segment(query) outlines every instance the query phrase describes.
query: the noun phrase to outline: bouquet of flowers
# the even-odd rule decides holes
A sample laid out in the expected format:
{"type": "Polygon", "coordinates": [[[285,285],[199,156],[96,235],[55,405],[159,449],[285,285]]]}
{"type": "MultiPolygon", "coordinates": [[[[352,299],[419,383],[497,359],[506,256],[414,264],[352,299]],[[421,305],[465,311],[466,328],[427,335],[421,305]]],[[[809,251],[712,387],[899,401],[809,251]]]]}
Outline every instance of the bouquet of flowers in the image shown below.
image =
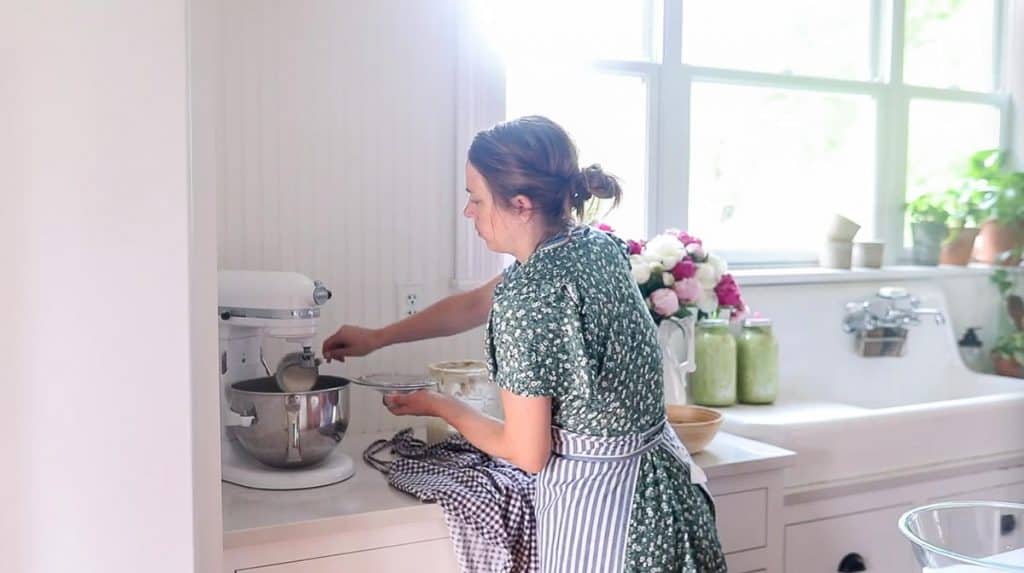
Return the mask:
{"type": "MultiPolygon", "coordinates": [[[[638,285],[656,323],[667,317],[684,317],[696,314],[698,319],[709,317],[722,318],[739,321],[746,317],[749,311],[741,296],[739,287],[732,275],[728,273],[726,261],[706,250],[701,240],[681,231],[670,229],[646,241],[628,240],[632,276],[638,285]]],[[[598,228],[607,232],[613,232],[607,225],[599,224],[598,228]]]]}

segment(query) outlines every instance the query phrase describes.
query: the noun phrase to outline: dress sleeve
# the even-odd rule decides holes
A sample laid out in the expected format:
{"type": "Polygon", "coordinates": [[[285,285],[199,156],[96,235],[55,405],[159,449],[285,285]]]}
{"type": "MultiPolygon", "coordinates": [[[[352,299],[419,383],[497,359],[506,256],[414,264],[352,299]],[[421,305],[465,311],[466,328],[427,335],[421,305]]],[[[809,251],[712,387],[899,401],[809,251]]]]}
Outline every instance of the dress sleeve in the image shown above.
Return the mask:
{"type": "Polygon", "coordinates": [[[586,365],[581,320],[578,304],[567,287],[555,287],[544,293],[522,298],[500,308],[495,327],[494,352],[496,359],[495,382],[502,388],[521,396],[557,396],[559,387],[565,387],[560,382],[570,382],[586,365]]]}

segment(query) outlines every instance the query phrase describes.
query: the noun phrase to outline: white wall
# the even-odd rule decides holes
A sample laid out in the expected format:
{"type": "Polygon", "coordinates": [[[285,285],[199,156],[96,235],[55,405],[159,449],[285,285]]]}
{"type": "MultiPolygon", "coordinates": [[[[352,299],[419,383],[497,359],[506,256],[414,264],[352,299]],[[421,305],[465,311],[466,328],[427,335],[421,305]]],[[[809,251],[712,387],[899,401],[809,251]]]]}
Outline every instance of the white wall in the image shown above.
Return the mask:
{"type": "Polygon", "coordinates": [[[223,22],[221,16],[222,2],[218,0],[190,1],[189,20],[189,67],[191,179],[190,306],[191,340],[193,491],[195,570],[202,572],[220,572],[223,548],[223,528],[221,490],[220,426],[217,322],[215,310],[217,303],[217,254],[216,250],[217,192],[221,177],[218,151],[222,135],[220,129],[223,110],[221,39],[223,22]]]}
{"type": "Polygon", "coordinates": [[[188,188],[185,0],[83,2],[39,0],[0,5],[0,172],[4,319],[2,353],[4,389],[2,491],[0,569],[13,572],[180,572],[192,570],[194,561],[189,349],[188,188]]]}
{"type": "MultiPolygon", "coordinates": [[[[271,0],[227,0],[225,4],[224,50],[223,185],[218,194],[219,265],[223,268],[294,270],[324,281],[336,295],[323,311],[322,335],[330,335],[342,322],[376,327],[397,319],[396,284],[411,283],[423,285],[428,303],[447,295],[452,278],[456,219],[460,212],[464,193],[455,187],[455,132],[456,0],[311,1],[282,3],[271,0]]],[[[382,350],[366,358],[329,366],[328,372],[351,376],[371,371],[424,371],[430,361],[482,356],[482,333],[478,330],[449,340],[414,343],[382,350]]],[[[398,428],[411,421],[392,417],[380,405],[378,394],[355,388],[351,432],[398,428]]]]}

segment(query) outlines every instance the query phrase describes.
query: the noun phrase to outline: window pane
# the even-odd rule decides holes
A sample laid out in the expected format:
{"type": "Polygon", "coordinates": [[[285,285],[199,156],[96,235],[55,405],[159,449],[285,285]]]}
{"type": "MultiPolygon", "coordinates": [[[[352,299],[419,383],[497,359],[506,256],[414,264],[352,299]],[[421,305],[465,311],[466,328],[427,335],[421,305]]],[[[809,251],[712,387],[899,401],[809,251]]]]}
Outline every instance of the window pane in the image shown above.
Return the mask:
{"type": "Polygon", "coordinates": [[[907,176],[907,198],[912,199],[924,193],[945,190],[956,186],[962,177],[970,155],[977,151],[999,147],[1000,137],[999,129],[1000,117],[998,109],[991,106],[966,103],[921,100],[914,100],[910,104],[907,176]]]}
{"type": "Polygon", "coordinates": [[[993,40],[995,13],[993,0],[906,0],[904,79],[905,83],[943,88],[957,88],[988,92],[993,86],[993,40]]]}
{"type": "Polygon", "coordinates": [[[618,60],[648,61],[657,59],[661,26],[660,0],[473,0],[473,14],[485,37],[493,41],[508,63],[567,61],[618,60]]]}
{"type": "Polygon", "coordinates": [[[803,261],[813,257],[823,242],[825,221],[833,211],[844,214],[862,225],[858,240],[872,236],[874,231],[873,212],[875,200],[875,102],[869,97],[702,83],[693,87],[688,227],[715,250],[751,250],[804,253],[803,261]]]}
{"type": "Polygon", "coordinates": [[[608,172],[618,177],[623,190],[623,200],[619,207],[601,219],[612,225],[622,237],[642,237],[646,234],[645,224],[647,177],[647,86],[645,80],[637,77],[583,72],[568,74],[565,70],[547,71],[531,67],[527,69],[507,69],[507,117],[512,118],[527,115],[544,115],[563,126],[573,138],[578,148],[581,166],[598,163],[608,172]]]}
{"type": "Polygon", "coordinates": [[[761,0],[685,0],[684,5],[683,30],[683,57],[686,63],[704,66],[851,79],[868,79],[870,74],[871,0],[788,0],[783,10],[780,3],[761,0]]]}

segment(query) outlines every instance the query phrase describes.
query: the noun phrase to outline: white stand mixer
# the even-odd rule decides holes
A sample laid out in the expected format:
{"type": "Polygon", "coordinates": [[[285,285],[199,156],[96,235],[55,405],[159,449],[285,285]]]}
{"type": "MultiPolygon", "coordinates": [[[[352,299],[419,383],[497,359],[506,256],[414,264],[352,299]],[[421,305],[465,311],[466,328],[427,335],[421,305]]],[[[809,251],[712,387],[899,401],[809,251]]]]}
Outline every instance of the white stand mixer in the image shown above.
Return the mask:
{"type": "Polygon", "coordinates": [[[218,306],[219,320],[219,363],[220,377],[222,476],[224,481],[247,487],[277,490],[301,489],[326,485],[342,481],[354,474],[353,460],[336,448],[321,462],[312,466],[294,469],[281,469],[264,464],[245,452],[229,430],[230,425],[248,427],[255,418],[231,411],[227,390],[236,382],[275,376],[263,357],[264,337],[272,337],[301,346],[302,360],[315,361],[312,346],[320,315],[319,306],[326,303],[332,294],[323,284],[297,273],[262,271],[219,271],[218,306]]]}

